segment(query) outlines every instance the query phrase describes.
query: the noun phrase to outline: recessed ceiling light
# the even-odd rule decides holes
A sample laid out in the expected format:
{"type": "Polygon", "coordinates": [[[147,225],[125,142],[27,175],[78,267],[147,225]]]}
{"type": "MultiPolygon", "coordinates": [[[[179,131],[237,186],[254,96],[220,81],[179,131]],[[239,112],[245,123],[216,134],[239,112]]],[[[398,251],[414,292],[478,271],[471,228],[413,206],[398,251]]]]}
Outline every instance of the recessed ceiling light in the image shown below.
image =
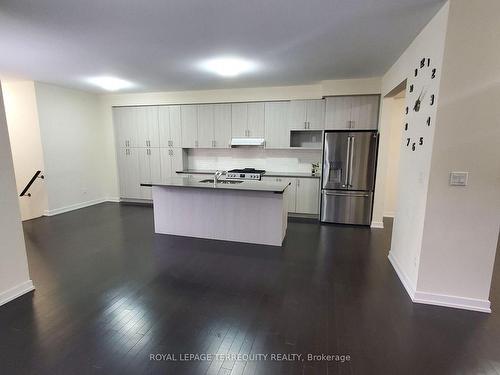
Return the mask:
{"type": "Polygon", "coordinates": [[[255,70],[257,68],[257,64],[251,61],[240,58],[234,57],[222,57],[218,58],[215,58],[204,61],[199,66],[204,70],[217,74],[224,77],[234,77],[239,75],[245,73],[255,70]]]}
{"type": "Polygon", "coordinates": [[[88,82],[101,88],[108,91],[116,91],[122,89],[128,88],[134,86],[131,82],[118,78],[110,76],[98,76],[96,77],[92,77],[87,80],[88,82]]]}

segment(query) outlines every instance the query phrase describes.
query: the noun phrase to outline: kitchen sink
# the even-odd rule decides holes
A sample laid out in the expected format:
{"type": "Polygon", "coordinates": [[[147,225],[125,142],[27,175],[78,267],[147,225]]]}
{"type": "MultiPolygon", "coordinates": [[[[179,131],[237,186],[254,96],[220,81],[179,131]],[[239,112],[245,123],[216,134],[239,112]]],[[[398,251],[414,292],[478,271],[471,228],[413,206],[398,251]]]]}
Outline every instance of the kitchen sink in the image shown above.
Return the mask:
{"type": "MultiPolygon", "coordinates": [[[[227,184],[238,184],[243,182],[244,181],[234,180],[220,180],[216,183],[227,184]]],[[[214,179],[206,179],[198,181],[201,183],[214,183],[214,179]]]]}

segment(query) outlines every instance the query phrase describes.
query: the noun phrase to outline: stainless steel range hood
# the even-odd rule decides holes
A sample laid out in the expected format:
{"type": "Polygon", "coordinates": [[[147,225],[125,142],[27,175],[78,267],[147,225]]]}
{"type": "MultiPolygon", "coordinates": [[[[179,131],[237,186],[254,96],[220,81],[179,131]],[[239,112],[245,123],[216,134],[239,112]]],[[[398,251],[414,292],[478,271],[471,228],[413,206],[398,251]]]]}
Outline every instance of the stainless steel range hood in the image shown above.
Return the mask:
{"type": "Polygon", "coordinates": [[[231,147],[264,147],[265,143],[265,142],[264,138],[232,138],[231,143],[231,147]]]}

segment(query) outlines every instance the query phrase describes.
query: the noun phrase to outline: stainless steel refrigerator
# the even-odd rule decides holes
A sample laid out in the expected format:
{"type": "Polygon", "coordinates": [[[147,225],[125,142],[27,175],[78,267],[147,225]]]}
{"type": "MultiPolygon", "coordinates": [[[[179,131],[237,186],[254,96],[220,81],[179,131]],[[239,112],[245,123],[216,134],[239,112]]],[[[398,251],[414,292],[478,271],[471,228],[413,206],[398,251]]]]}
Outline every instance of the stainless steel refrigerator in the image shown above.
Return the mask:
{"type": "Polygon", "coordinates": [[[324,131],[321,206],[320,219],[322,222],[365,225],[370,225],[372,211],[377,151],[378,135],[377,131],[365,131],[342,130],[338,131],[324,131]]]}

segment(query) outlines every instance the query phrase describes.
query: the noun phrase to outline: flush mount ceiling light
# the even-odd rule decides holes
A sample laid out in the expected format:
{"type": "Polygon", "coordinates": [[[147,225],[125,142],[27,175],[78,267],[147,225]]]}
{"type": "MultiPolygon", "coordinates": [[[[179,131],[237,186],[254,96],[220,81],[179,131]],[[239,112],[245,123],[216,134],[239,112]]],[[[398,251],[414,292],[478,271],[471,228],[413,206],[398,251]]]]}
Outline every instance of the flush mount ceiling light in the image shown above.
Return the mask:
{"type": "Polygon", "coordinates": [[[222,57],[218,58],[215,58],[204,61],[199,66],[204,70],[217,74],[224,77],[235,77],[243,73],[251,72],[257,68],[257,64],[251,61],[240,58],[234,57],[222,57]]]}
{"type": "Polygon", "coordinates": [[[87,79],[88,82],[101,88],[108,91],[115,91],[131,87],[134,85],[131,82],[118,78],[110,76],[99,76],[93,77],[87,79]]]}

